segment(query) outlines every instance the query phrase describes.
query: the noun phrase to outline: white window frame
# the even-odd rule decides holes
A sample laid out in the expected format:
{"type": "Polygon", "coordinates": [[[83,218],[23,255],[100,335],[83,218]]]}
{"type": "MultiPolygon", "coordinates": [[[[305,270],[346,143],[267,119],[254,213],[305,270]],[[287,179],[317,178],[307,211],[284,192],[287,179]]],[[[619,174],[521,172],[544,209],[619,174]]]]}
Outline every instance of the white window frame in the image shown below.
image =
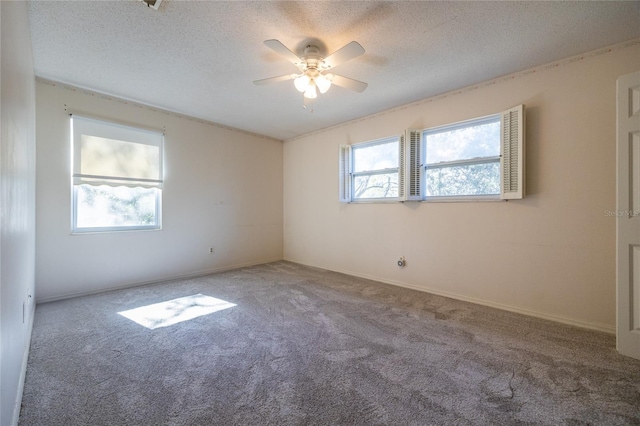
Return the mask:
{"type": "Polygon", "coordinates": [[[403,136],[393,136],[349,145],[340,145],[339,168],[339,201],[345,203],[385,203],[402,201],[404,198],[404,187],[405,189],[404,177],[405,157],[404,159],[405,145],[403,136]],[[398,166],[389,168],[371,170],[360,172],[354,172],[355,155],[354,151],[372,146],[385,144],[392,142],[398,142],[398,166]],[[398,173],[398,197],[354,198],[355,187],[354,187],[356,178],[360,176],[372,176],[390,173],[398,173]]]}
{"type": "MultiPolygon", "coordinates": [[[[78,115],[70,114],[71,163],[71,234],[78,234],[158,230],[162,230],[162,202],[164,147],[164,133],[161,131],[148,129],[85,115],[78,115]],[[94,122],[125,132],[129,131],[153,134],[159,148],[159,179],[136,179],[108,176],[98,176],[82,174],[79,166],[80,150],[80,142],[74,129],[74,118],[94,122]],[[153,189],[155,196],[155,223],[148,225],[122,226],[77,227],[78,213],[78,194],[79,186],[83,184],[91,184],[92,181],[113,186],[138,186],[153,189]]],[[[96,134],[95,136],[104,137],[96,134]]]]}
{"type": "Polygon", "coordinates": [[[525,184],[524,105],[519,105],[501,113],[422,130],[408,130],[405,137],[406,165],[407,176],[405,180],[406,201],[446,202],[465,201],[487,201],[517,199],[522,199],[525,195],[525,184]],[[466,164],[484,164],[500,162],[500,193],[496,194],[453,196],[426,196],[426,171],[430,166],[426,164],[426,146],[425,133],[461,128],[492,121],[500,118],[500,155],[496,157],[487,157],[475,159],[445,162],[434,167],[443,167],[466,164]]]}
{"type": "Polygon", "coordinates": [[[501,113],[437,127],[438,129],[468,126],[500,115],[500,157],[489,157],[448,163],[449,165],[500,162],[500,194],[457,196],[434,196],[426,197],[426,168],[425,159],[426,148],[423,133],[437,128],[419,130],[407,129],[404,134],[399,136],[398,197],[363,199],[353,199],[353,148],[367,144],[381,143],[395,138],[387,138],[350,145],[341,145],[339,152],[339,202],[344,203],[373,202],[377,203],[415,201],[440,202],[471,201],[494,201],[525,198],[525,124],[524,105],[518,105],[501,113]]]}
{"type": "Polygon", "coordinates": [[[427,139],[430,134],[434,134],[497,122],[500,123],[500,114],[496,114],[487,116],[423,130],[421,134],[424,158],[422,160],[424,170],[422,174],[422,185],[425,189],[424,200],[429,201],[464,200],[500,199],[500,193],[471,195],[473,194],[441,196],[429,196],[426,194],[427,182],[427,171],[430,169],[436,169],[479,164],[500,164],[500,154],[493,156],[468,159],[455,160],[430,164],[426,162],[426,155],[429,148],[427,144],[427,139]]]}

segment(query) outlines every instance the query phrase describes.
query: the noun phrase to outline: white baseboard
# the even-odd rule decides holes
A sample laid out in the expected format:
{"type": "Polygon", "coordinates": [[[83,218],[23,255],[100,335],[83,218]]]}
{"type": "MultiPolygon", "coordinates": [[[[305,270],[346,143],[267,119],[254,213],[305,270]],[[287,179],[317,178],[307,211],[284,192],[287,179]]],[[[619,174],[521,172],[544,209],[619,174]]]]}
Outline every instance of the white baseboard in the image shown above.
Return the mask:
{"type": "Polygon", "coordinates": [[[139,282],[134,282],[112,287],[83,292],[68,293],[58,296],[36,299],[36,304],[52,302],[56,301],[102,293],[129,288],[154,284],[158,284],[163,282],[183,279],[187,279],[199,277],[240,268],[269,263],[283,260],[283,258],[266,259],[260,261],[229,265],[210,269],[193,272],[187,274],[163,277],[156,278],[152,280],[139,282]]]}
{"type": "Polygon", "coordinates": [[[557,322],[578,327],[612,334],[616,334],[615,326],[592,322],[588,322],[571,318],[511,305],[491,301],[449,292],[427,287],[420,287],[400,281],[390,280],[370,275],[346,270],[332,269],[317,265],[290,259],[284,259],[284,260],[303,265],[332,271],[401,287],[459,300],[503,310],[520,314],[557,322]]]}

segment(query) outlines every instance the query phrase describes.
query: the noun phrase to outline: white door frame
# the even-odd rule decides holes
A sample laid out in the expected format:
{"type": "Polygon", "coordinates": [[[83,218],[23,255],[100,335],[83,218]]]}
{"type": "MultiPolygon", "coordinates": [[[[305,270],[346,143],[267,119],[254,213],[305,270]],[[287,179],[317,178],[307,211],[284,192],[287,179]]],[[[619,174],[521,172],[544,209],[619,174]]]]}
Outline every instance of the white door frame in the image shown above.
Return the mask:
{"type": "Polygon", "coordinates": [[[616,218],[617,248],[616,252],[617,262],[617,350],[624,355],[640,359],[640,71],[619,78],[617,82],[617,203],[616,218]]]}

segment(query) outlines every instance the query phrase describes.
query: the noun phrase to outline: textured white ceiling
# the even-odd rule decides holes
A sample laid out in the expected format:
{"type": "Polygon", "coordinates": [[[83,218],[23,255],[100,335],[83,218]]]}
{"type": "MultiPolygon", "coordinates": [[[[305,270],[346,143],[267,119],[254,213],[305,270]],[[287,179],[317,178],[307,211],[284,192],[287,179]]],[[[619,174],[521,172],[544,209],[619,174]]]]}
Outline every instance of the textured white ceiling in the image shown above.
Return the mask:
{"type": "Polygon", "coordinates": [[[30,20],[36,75],[280,139],[286,139],[459,88],[613,44],[640,37],[640,2],[605,1],[525,2],[311,2],[188,1],[164,0],[157,12],[136,0],[112,1],[30,1],[30,20]],[[367,50],[364,55],[336,67],[335,73],[370,83],[362,95],[335,86],[317,99],[311,112],[302,108],[302,97],[289,81],[267,86],[255,86],[251,81],[295,72],[297,68],[262,44],[264,40],[276,38],[298,53],[312,40],[328,54],[355,39],[367,50]]]}

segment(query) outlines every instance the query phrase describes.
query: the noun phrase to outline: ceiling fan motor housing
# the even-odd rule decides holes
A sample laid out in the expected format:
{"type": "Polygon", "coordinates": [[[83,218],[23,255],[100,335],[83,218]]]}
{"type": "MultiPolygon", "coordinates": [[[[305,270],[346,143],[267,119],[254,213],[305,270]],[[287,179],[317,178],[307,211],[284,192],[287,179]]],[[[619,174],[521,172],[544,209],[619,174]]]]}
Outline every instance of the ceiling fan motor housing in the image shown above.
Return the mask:
{"type": "Polygon", "coordinates": [[[322,63],[324,59],[320,54],[320,51],[318,47],[314,45],[307,45],[304,50],[302,59],[304,59],[304,67],[302,71],[309,69],[318,69],[322,63]]]}

